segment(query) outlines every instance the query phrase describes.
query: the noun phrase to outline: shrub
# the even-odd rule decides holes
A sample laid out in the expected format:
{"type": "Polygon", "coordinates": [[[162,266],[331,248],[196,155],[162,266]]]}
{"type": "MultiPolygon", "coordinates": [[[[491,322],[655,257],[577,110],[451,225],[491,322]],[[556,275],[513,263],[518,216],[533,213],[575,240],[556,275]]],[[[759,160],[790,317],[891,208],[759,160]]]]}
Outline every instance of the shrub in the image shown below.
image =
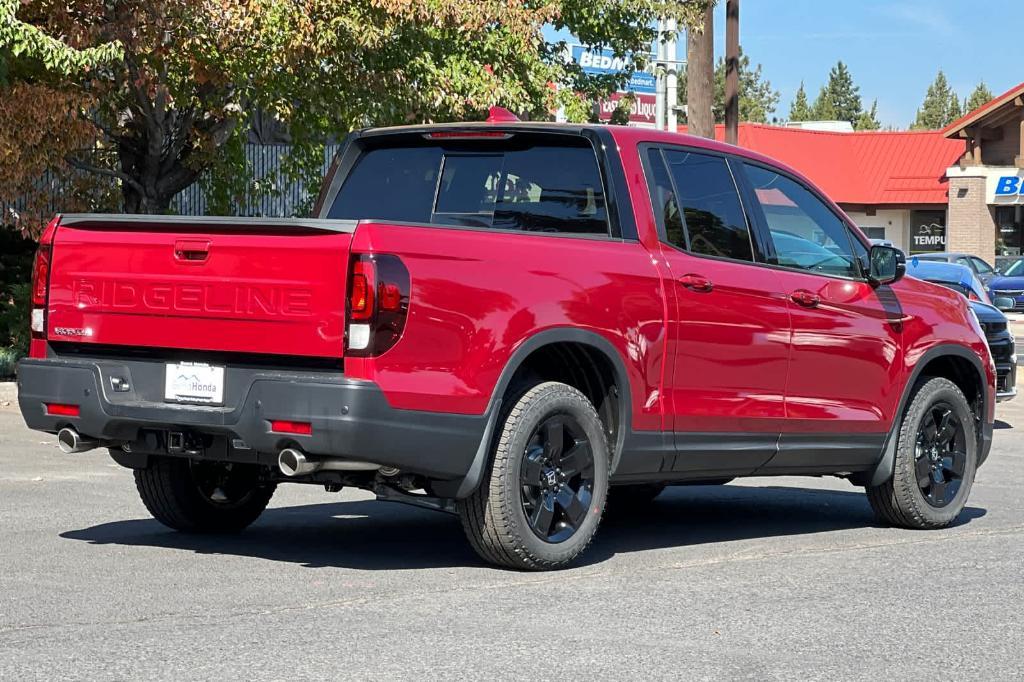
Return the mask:
{"type": "Polygon", "coordinates": [[[13,357],[13,363],[28,353],[30,335],[28,326],[29,322],[31,287],[31,270],[35,244],[9,228],[0,228],[0,350],[9,350],[0,359],[0,376],[9,376],[12,371],[7,370],[8,357],[13,357]]]}

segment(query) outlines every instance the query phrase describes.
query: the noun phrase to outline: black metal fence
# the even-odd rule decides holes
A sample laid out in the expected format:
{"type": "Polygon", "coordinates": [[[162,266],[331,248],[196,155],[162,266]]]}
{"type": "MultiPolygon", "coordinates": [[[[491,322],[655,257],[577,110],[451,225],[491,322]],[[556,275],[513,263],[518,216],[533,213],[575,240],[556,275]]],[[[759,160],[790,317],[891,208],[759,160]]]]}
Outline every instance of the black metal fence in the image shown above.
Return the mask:
{"type": "MultiPolygon", "coordinates": [[[[269,186],[270,192],[247,196],[232,205],[232,214],[245,216],[288,217],[300,214],[311,205],[319,190],[319,185],[308,187],[301,183],[289,181],[282,171],[282,164],[290,149],[289,145],[271,145],[247,144],[245,151],[246,160],[254,179],[264,186],[269,186]]],[[[207,215],[208,204],[201,180],[178,194],[171,202],[171,213],[183,215],[207,215]]],[[[47,173],[40,181],[39,187],[48,198],[46,213],[53,214],[66,211],[62,198],[66,187],[55,174],[47,173]]],[[[12,198],[0,197],[0,223],[8,222],[11,215],[25,209],[26,197],[12,198]]],[[[324,152],[322,178],[340,145],[327,145],[324,152]]],[[[116,181],[111,179],[108,186],[102,187],[97,191],[116,189],[116,181]]]]}

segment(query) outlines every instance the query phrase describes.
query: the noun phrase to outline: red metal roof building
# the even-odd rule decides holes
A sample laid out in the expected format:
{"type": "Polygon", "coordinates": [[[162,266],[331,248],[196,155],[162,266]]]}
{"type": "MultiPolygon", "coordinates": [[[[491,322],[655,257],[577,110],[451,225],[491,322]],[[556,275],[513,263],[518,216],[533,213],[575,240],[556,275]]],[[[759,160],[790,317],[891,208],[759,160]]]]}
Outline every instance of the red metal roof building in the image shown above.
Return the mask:
{"type": "MultiPolygon", "coordinates": [[[[835,132],[747,123],[739,126],[739,145],[779,160],[801,172],[813,181],[834,200],[873,238],[885,238],[907,251],[915,251],[912,232],[920,225],[931,230],[936,223],[944,225],[948,195],[947,171],[964,153],[965,141],[945,137],[942,131],[864,132],[835,132]]],[[[716,126],[716,138],[724,139],[724,126],[716,126]]]]}

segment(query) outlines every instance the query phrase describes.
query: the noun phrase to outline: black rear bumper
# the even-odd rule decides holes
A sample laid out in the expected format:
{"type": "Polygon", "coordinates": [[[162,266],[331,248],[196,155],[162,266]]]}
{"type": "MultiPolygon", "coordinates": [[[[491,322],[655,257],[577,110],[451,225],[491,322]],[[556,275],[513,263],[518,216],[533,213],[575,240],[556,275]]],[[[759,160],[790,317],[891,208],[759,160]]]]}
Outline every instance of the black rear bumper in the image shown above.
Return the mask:
{"type": "MultiPolygon", "coordinates": [[[[380,389],[375,383],[346,378],[335,372],[270,370],[260,367],[228,366],[225,371],[225,406],[181,405],[162,401],[164,362],[151,360],[75,359],[25,359],[18,366],[19,406],[29,428],[52,433],[71,425],[85,436],[115,444],[136,442],[147,432],[184,431],[236,441],[250,452],[276,455],[282,448],[297,445],[308,454],[349,458],[386,465],[437,479],[462,479],[470,470],[485,430],[487,417],[393,409],[380,389]],[[270,420],[311,422],[311,435],[272,433],[270,420]],[[46,403],[79,405],[80,415],[76,418],[47,414],[46,403]],[[130,390],[116,393],[111,385],[112,377],[127,382],[130,390]]],[[[233,458],[221,448],[210,452],[209,458],[233,458]]]]}

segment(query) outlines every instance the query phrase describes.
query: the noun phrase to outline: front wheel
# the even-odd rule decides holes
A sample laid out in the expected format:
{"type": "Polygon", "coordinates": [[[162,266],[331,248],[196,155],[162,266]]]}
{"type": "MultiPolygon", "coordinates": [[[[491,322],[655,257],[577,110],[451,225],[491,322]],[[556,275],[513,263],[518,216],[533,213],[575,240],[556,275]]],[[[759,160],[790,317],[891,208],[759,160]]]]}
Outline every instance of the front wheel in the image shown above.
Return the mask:
{"type": "Polygon", "coordinates": [[[978,447],[974,416],[964,395],[955,384],[945,378],[930,378],[920,383],[903,416],[898,436],[893,477],[879,486],[867,486],[867,495],[873,509],[880,520],[891,525],[917,529],[938,528],[950,525],[964,508],[975,477],[978,447]]]}
{"type": "Polygon", "coordinates": [[[488,562],[518,569],[547,570],[565,567],[581,554],[594,536],[603,512],[608,491],[609,459],[607,443],[600,420],[592,404],[576,389],[562,383],[546,382],[536,386],[524,394],[506,414],[486,477],[473,495],[458,503],[459,515],[468,538],[477,553],[488,562]]]}
{"type": "Polygon", "coordinates": [[[137,489],[143,502],[154,518],[170,528],[181,531],[198,533],[235,532],[242,530],[256,520],[266,507],[276,488],[276,484],[261,482],[258,468],[254,465],[198,461],[172,457],[151,457],[147,468],[134,470],[137,489]]]}

